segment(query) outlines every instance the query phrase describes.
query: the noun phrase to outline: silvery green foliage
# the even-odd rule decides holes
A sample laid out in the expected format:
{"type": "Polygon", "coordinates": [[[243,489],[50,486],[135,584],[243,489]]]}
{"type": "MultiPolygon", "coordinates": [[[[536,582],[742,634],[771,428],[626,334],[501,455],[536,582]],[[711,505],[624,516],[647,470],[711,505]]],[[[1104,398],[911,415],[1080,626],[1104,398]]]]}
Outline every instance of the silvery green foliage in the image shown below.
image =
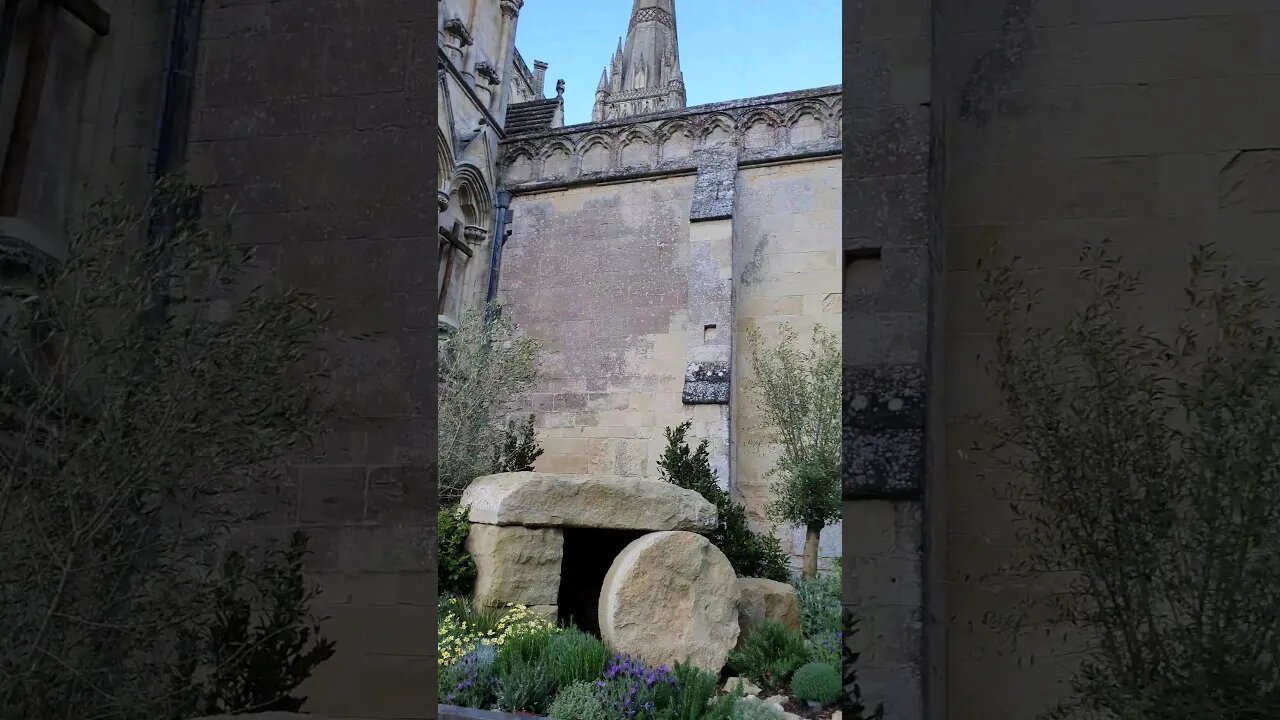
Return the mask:
{"type": "Polygon", "coordinates": [[[486,669],[492,666],[497,656],[497,648],[493,643],[486,641],[481,641],[477,645],[464,659],[475,664],[479,668],[486,669]]]}
{"type": "Polygon", "coordinates": [[[842,513],[840,460],[842,437],[841,416],[842,376],[841,351],[837,336],[818,324],[814,326],[807,349],[802,349],[798,334],[787,324],[779,327],[777,343],[768,349],[759,330],[753,327],[748,332],[754,376],[744,381],[757,402],[769,440],[778,446],[779,454],[773,474],[777,477],[768,511],[775,520],[804,527],[806,535],[802,576],[816,577],[819,536],[823,528],[839,521],[842,513]]]}
{"type": "Polygon", "coordinates": [[[322,422],[315,402],[324,367],[306,359],[325,320],[310,298],[291,292],[263,294],[246,287],[253,254],[211,233],[198,218],[198,190],[170,180],[161,184],[151,204],[136,212],[117,202],[102,202],[84,218],[65,259],[0,280],[5,310],[0,317],[0,548],[0,717],[132,720],[171,717],[189,704],[194,687],[171,680],[180,650],[176,628],[211,621],[219,552],[229,530],[249,520],[254,497],[266,497],[280,483],[281,457],[302,447],[322,422]]]}
{"type": "Polygon", "coordinates": [[[458,328],[440,339],[438,390],[438,491],[441,504],[455,504],[473,479],[498,471],[499,450],[505,443],[508,419],[536,378],[536,341],[524,335],[496,304],[471,310],[462,317],[458,328]]]}
{"type": "Polygon", "coordinates": [[[731,716],[731,720],[781,720],[785,717],[784,713],[775,707],[757,699],[750,699],[743,697],[735,698],[731,716]]]}
{"type": "Polygon", "coordinates": [[[993,441],[977,448],[1012,480],[996,488],[1012,506],[1026,558],[1007,570],[1055,588],[996,621],[1014,639],[1034,614],[1041,629],[1047,620],[1078,640],[1085,651],[1068,699],[1049,716],[1177,720],[1207,719],[1244,720],[1280,717],[1280,442],[1280,353],[1276,343],[1274,299],[1259,282],[1242,279],[1209,247],[1200,247],[1192,257],[1190,278],[1181,298],[1152,297],[1105,244],[1087,249],[1081,258],[1084,297],[1066,320],[1046,320],[1037,294],[1014,264],[988,270],[982,294],[995,334],[995,354],[990,364],[1006,413],[986,426],[993,441]],[[1152,329],[1137,321],[1139,311],[1155,303],[1181,313],[1176,327],[1152,329]]]}

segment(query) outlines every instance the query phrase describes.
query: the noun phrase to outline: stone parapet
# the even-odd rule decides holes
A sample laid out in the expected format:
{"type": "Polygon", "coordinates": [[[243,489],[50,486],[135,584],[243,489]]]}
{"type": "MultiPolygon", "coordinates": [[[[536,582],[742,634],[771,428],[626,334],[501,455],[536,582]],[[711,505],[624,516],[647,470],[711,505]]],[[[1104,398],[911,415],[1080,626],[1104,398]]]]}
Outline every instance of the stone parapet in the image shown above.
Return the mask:
{"type": "Polygon", "coordinates": [[[516,194],[568,185],[697,172],[703,151],[719,148],[737,148],[739,165],[839,154],[841,150],[842,97],[839,85],[699,106],[616,121],[582,124],[508,138],[501,146],[500,183],[516,194]]]}

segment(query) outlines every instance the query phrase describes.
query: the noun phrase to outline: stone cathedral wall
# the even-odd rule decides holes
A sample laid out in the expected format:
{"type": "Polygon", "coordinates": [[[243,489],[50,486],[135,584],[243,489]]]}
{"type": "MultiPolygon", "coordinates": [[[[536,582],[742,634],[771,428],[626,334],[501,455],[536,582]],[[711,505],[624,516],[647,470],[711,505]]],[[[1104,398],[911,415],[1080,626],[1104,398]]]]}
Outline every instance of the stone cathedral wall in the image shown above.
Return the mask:
{"type": "MultiPolygon", "coordinates": [[[[580,126],[508,140],[502,151],[503,183],[513,191],[511,234],[503,249],[499,299],[507,304],[512,318],[543,344],[541,377],[529,399],[545,454],[536,467],[543,471],[655,477],[665,442],[663,429],[691,419],[690,441],[708,440],[713,466],[763,527],[773,453],[762,436],[758,411],[743,388],[751,379],[745,333],[752,322],[767,332],[786,320],[806,339],[815,321],[839,333],[840,293],[839,94],[829,88],[696,108],[625,122],[580,126]],[[729,363],[734,380],[726,404],[685,404],[690,368],[719,359],[729,363]]],[[[838,526],[823,533],[822,563],[829,568],[840,554],[838,526]]],[[[804,548],[802,532],[781,532],[784,547],[798,557],[804,548]]]]}

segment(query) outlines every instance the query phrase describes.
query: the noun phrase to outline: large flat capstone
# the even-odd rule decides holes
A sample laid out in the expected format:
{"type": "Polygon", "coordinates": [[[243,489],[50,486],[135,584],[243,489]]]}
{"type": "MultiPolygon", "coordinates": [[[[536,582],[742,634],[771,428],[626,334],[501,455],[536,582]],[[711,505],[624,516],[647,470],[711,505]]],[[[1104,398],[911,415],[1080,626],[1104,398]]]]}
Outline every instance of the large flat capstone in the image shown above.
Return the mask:
{"type": "Polygon", "coordinates": [[[632,542],[615,559],[603,582],[598,610],[601,638],[614,653],[631,655],[651,665],[685,662],[713,673],[719,673],[740,635],[738,612],[739,589],[735,572],[724,554],[702,535],[678,531],[650,533],[632,542]]]}
{"type": "Polygon", "coordinates": [[[664,481],[608,476],[518,472],[485,476],[475,480],[462,495],[461,504],[470,507],[469,522],[492,525],[520,525],[534,527],[572,527],[629,530],[705,532],[714,528],[717,520],[717,511],[713,505],[697,493],[664,481]]]}

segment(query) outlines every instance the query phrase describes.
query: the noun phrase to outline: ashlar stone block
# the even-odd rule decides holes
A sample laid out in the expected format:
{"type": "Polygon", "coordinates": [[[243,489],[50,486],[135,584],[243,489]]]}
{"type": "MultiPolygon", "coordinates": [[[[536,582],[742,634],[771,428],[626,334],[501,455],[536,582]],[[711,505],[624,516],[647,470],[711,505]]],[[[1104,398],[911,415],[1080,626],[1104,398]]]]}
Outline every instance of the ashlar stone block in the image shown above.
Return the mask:
{"type": "Polygon", "coordinates": [[[501,526],[472,523],[467,541],[467,549],[475,560],[477,569],[474,603],[477,608],[492,608],[515,604],[526,605],[544,615],[555,616],[555,612],[543,606],[555,606],[558,598],[564,547],[563,531],[555,528],[531,528],[519,526],[501,526]]]}

